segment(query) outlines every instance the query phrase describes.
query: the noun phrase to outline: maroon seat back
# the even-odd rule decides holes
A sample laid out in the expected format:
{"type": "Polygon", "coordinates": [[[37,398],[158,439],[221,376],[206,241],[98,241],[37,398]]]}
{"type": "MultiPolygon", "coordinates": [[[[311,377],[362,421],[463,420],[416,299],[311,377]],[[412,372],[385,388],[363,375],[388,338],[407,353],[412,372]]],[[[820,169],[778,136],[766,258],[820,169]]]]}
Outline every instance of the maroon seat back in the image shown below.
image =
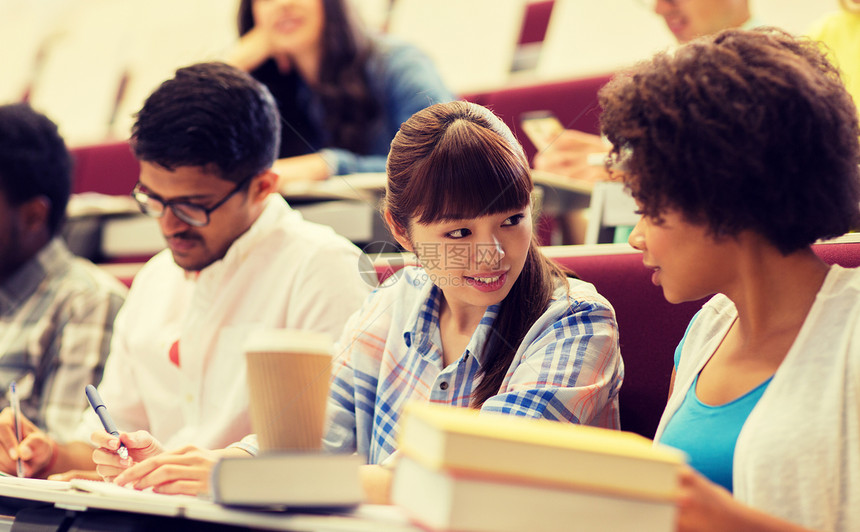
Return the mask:
{"type": "Polygon", "coordinates": [[[673,353],[689,322],[705,300],[674,305],[666,301],[660,288],[651,283],[651,270],[644,267],[640,253],[570,257],[558,259],[559,263],[574,271],[578,277],[593,284],[599,293],[608,299],[614,307],[618,324],[620,348],[625,367],[625,375],[619,398],[622,428],[652,438],[667,400],[673,364],[673,353]]]}
{"type": "Polygon", "coordinates": [[[110,195],[129,195],[138,179],[140,168],[139,164],[133,155],[127,142],[123,141],[96,145],[75,147],[70,149],[74,164],[72,193],[94,192],[110,195]]]}
{"type": "Polygon", "coordinates": [[[597,91],[610,80],[610,75],[592,77],[502,89],[465,98],[490,108],[497,115],[512,129],[523,147],[530,162],[533,158],[537,150],[520,128],[520,118],[523,113],[538,110],[548,110],[554,112],[566,129],[576,129],[589,133],[598,134],[600,109],[597,99],[597,91]]]}
{"type": "Polygon", "coordinates": [[[539,43],[543,41],[548,27],[554,5],[554,0],[542,0],[540,1],[533,1],[527,4],[524,15],[520,35],[518,40],[518,44],[526,44],[539,43]]]}
{"type": "MultiPolygon", "coordinates": [[[[662,289],[651,283],[651,271],[643,266],[641,253],[624,253],[601,255],[571,256],[554,259],[560,264],[574,271],[578,277],[593,284],[597,290],[611,302],[616,312],[621,352],[625,365],[625,377],[620,393],[621,428],[652,438],[668,397],[674,351],[692,317],[707,299],[679,304],[668,303],[663,296],[662,289]]],[[[860,267],[860,242],[817,244],[812,248],[827,264],[838,264],[845,267],[860,267]]],[[[385,266],[390,274],[390,263],[385,266]]]]}

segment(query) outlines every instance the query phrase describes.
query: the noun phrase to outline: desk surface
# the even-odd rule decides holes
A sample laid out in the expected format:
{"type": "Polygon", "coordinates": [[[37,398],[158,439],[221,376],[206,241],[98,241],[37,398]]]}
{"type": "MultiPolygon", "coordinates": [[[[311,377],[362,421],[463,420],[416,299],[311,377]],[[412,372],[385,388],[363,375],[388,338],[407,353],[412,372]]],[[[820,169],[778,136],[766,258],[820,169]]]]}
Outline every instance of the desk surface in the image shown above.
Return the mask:
{"type": "Polygon", "coordinates": [[[379,199],[384,193],[387,178],[385,173],[365,173],[347,175],[333,176],[323,181],[298,181],[286,183],[281,186],[281,194],[290,202],[314,201],[340,199],[362,200],[372,202],[379,199]]]}
{"type": "MultiPolygon", "coordinates": [[[[111,485],[106,486],[114,489],[101,492],[88,492],[75,489],[71,483],[63,490],[34,479],[14,479],[0,478],[0,498],[19,502],[23,509],[35,503],[43,503],[48,509],[52,506],[64,512],[86,515],[88,520],[92,520],[94,515],[104,510],[114,512],[113,518],[126,516],[129,522],[154,516],[163,518],[230,525],[259,530],[281,530],[301,532],[321,531],[342,532],[361,532],[369,530],[384,532],[414,532],[421,529],[412,526],[402,509],[391,506],[364,505],[350,512],[325,514],[319,513],[265,512],[234,509],[221,506],[208,500],[191,497],[163,495],[132,490],[111,485]]],[[[3,530],[4,521],[0,521],[0,530],[3,530]]],[[[5,513],[12,506],[7,503],[5,513]]]]}
{"type": "MultiPolygon", "coordinates": [[[[368,173],[337,176],[333,176],[324,181],[313,181],[291,182],[282,186],[281,192],[288,201],[300,201],[330,199],[356,199],[361,200],[379,198],[384,193],[387,178],[385,173],[368,173]]],[[[584,195],[590,195],[594,187],[593,182],[558,175],[538,170],[532,170],[531,174],[535,184],[584,195]]]]}
{"type": "Polygon", "coordinates": [[[594,183],[590,181],[568,177],[534,169],[531,171],[533,182],[537,185],[548,187],[558,190],[589,196],[591,195],[594,187],[594,183]]]}

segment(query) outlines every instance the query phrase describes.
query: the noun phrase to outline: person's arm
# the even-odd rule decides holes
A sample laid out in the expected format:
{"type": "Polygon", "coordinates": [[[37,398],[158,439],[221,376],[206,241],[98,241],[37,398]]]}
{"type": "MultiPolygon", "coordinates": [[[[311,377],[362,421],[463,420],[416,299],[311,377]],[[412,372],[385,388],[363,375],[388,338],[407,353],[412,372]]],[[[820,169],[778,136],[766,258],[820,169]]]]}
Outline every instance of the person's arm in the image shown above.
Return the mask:
{"type": "MultiPolygon", "coordinates": [[[[548,322],[535,338],[526,338],[524,342],[530,342],[520,357],[502,393],[489,398],[482,406],[482,410],[531,417],[552,419],[617,428],[618,418],[617,399],[623,373],[623,367],[618,346],[618,331],[613,310],[596,295],[583,301],[573,300],[561,316],[548,322]]],[[[550,308],[566,303],[556,301],[550,308]]]]}
{"type": "Polygon", "coordinates": [[[373,412],[379,365],[385,345],[390,321],[388,303],[382,300],[378,291],[368,297],[366,302],[347,322],[340,340],[335,344],[332,377],[329,392],[323,441],[323,448],[330,452],[346,453],[357,451],[357,411],[373,412]]]}
{"type": "MultiPolygon", "coordinates": [[[[156,452],[152,452],[130,467],[119,458],[106,443],[111,437],[107,436],[101,445],[105,449],[95,451],[93,458],[99,465],[99,471],[106,480],[112,479],[115,483],[141,489],[151,488],[160,493],[197,495],[210,492],[209,482],[211,471],[217,461],[222,457],[255,455],[257,449],[255,436],[251,435],[238,444],[217,450],[207,450],[192,445],[168,452],[161,452],[159,444],[156,452]]],[[[354,272],[339,271],[341,261],[345,270],[347,261],[331,260],[330,256],[325,264],[312,260],[312,268],[328,280],[327,297],[318,297],[312,293],[306,295],[314,301],[311,307],[303,307],[306,303],[297,302],[297,313],[309,322],[305,328],[329,333],[345,320],[339,314],[358,304],[351,301],[365,291],[360,289],[353,297],[344,291],[331,290],[331,279],[349,280],[354,272]],[[317,315],[325,309],[325,316],[317,315]]],[[[337,439],[337,450],[355,451],[354,411],[335,398],[342,382],[337,375],[344,376],[343,372],[336,368],[327,414],[327,430],[328,444],[337,439]],[[334,438],[331,434],[348,435],[352,437],[334,438]],[[348,411],[352,413],[352,425],[348,424],[348,411]]],[[[134,434],[120,434],[124,444],[144,448],[155,439],[141,430],[134,434]]],[[[349,357],[348,349],[336,348],[333,363],[337,367],[344,366],[349,357]]],[[[350,325],[361,321],[357,314],[349,320],[346,330],[350,331],[361,325],[350,325]]],[[[302,284],[303,290],[312,292],[317,283],[302,284]]]]}
{"type": "MultiPolygon", "coordinates": [[[[271,34],[261,27],[254,27],[239,39],[235,46],[224,58],[225,62],[246,72],[250,72],[256,69],[272,56],[273,52],[273,43],[271,34]]],[[[290,68],[285,59],[281,59],[278,65],[285,69],[290,68]]]]}
{"type": "Polygon", "coordinates": [[[284,158],[276,160],[273,166],[273,170],[278,176],[278,183],[279,189],[283,191],[285,186],[293,182],[322,181],[327,179],[335,173],[337,162],[326,157],[322,152],[284,158]]]}
{"type": "Polygon", "coordinates": [[[11,408],[4,408],[0,415],[0,467],[5,473],[16,474],[16,460],[20,455],[26,477],[43,478],[55,473],[69,469],[86,470],[94,470],[94,465],[91,458],[92,447],[84,442],[71,442],[64,444],[59,443],[22,415],[20,419],[23,439],[18,444],[14,430],[14,415],[11,408]]]}
{"type": "MultiPolygon", "coordinates": [[[[206,450],[190,445],[172,452],[156,453],[129,468],[114,452],[97,450],[93,455],[103,477],[116,483],[140,489],[153,488],[157,493],[186,494],[195,495],[209,493],[211,469],[221,457],[255,455],[257,450],[255,435],[250,435],[241,442],[219,450],[206,450]]],[[[328,400],[326,425],[323,444],[326,451],[351,452],[356,451],[355,402],[351,357],[366,349],[369,338],[363,335],[367,332],[363,327],[372,326],[378,316],[364,314],[360,310],[350,318],[341,341],[335,346],[333,363],[335,367],[328,400]]],[[[361,470],[362,483],[369,496],[378,497],[380,493],[386,493],[390,475],[380,471],[377,467],[367,466],[361,470]]],[[[137,440],[132,440],[132,435],[121,434],[122,441],[128,445],[146,446],[148,434],[142,432],[137,440]]],[[[104,443],[111,438],[108,434],[104,443]]]]}
{"type": "Polygon", "coordinates": [[[603,159],[610,149],[600,136],[570,129],[563,131],[552,139],[546,139],[547,147],[537,153],[533,161],[533,167],[538,170],[592,182],[603,181],[612,179],[602,163],[603,159]]]}
{"type": "Polygon", "coordinates": [[[124,292],[119,290],[91,290],[68,295],[60,313],[64,321],[58,324],[57,336],[54,341],[57,351],[46,353],[50,360],[43,360],[43,366],[47,368],[41,380],[42,389],[39,419],[44,420],[44,428],[52,437],[62,441],[70,441],[74,437],[81,412],[88,406],[83,392],[85,385],[97,383],[101,380],[114,329],[114,321],[124,301],[124,292]]]}
{"type": "MultiPolygon", "coordinates": [[[[141,490],[151,488],[155,493],[195,495],[210,493],[210,481],[212,469],[219,459],[227,457],[249,457],[248,453],[236,447],[216,450],[208,450],[189,445],[173,451],[157,453],[124,470],[113,477],[109,475],[119,470],[113,462],[104,468],[108,475],[104,480],[111,480],[118,485],[131,487],[141,490]]],[[[130,438],[123,438],[123,443],[131,444],[133,435],[122,435],[130,438]]],[[[103,457],[108,460],[117,455],[103,457]]],[[[138,433],[138,438],[146,433],[138,433]]]]}
{"type": "MultiPolygon", "coordinates": [[[[118,314],[114,324],[110,353],[105,366],[104,376],[98,387],[99,393],[108,407],[112,418],[120,429],[127,427],[138,429],[148,429],[147,418],[135,385],[136,381],[128,357],[127,341],[129,324],[135,322],[134,309],[136,305],[127,303],[133,300],[134,287],[127,301],[118,314]]],[[[59,452],[53,465],[44,472],[54,478],[67,479],[95,473],[96,465],[93,460],[94,446],[89,443],[95,432],[107,435],[101,422],[92,409],[88,406],[75,418],[78,423],[74,434],[65,445],[56,446],[59,452]]]]}
{"type": "Polygon", "coordinates": [[[63,300],[56,308],[56,318],[53,322],[56,332],[42,358],[42,364],[46,369],[40,379],[41,395],[30,397],[28,411],[35,413],[38,424],[47,428],[43,430],[23,414],[22,419],[23,437],[20,447],[15,449],[14,421],[10,410],[0,413],[0,444],[6,452],[0,452],[0,469],[8,473],[15,473],[15,458],[20,452],[26,476],[44,477],[67,465],[92,469],[92,464],[87,461],[91,448],[86,444],[57,445],[57,441],[71,441],[80,413],[85,408],[84,387],[100,378],[113,330],[113,321],[123,301],[122,289],[58,294],[63,300]]]}
{"type": "Polygon", "coordinates": [[[361,155],[337,148],[327,148],[320,152],[333,168],[332,175],[340,175],[365,172],[384,172],[388,146],[402,123],[409,119],[413,114],[433,104],[455,100],[455,96],[446,86],[430,58],[415,46],[399,43],[392,43],[384,40],[377,43],[378,49],[375,56],[370,59],[369,75],[372,90],[376,86],[380,99],[379,104],[384,110],[387,121],[382,127],[380,134],[385,135],[384,150],[374,154],[361,155]]]}

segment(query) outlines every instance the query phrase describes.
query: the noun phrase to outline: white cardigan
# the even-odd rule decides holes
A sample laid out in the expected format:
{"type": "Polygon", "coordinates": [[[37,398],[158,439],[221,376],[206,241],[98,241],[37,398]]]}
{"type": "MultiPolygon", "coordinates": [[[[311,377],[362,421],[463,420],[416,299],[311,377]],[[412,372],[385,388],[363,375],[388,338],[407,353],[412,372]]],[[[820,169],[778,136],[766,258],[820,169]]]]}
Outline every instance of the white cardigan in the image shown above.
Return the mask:
{"type": "MultiPolygon", "coordinates": [[[[767,513],[816,530],[860,531],[860,270],[832,266],[797,337],[764,394],[748,418],[738,438],[733,468],[734,495],[738,500],[767,513]]],[[[687,334],[675,380],[675,386],[657,430],[654,441],[659,441],[668,421],[680,405],[693,380],[713,354],[737,314],[734,304],[723,295],[717,295],[705,305],[687,334]]]]}

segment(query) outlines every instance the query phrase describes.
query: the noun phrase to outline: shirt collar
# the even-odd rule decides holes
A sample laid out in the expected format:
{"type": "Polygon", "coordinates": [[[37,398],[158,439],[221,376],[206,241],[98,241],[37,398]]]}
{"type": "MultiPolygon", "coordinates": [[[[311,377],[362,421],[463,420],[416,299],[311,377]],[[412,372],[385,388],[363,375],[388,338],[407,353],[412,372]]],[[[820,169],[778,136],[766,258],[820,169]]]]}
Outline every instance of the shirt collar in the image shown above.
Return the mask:
{"type": "Polygon", "coordinates": [[[277,194],[271,194],[266,199],[264,209],[250,227],[232,243],[223,257],[199,271],[185,271],[186,279],[195,280],[202,276],[206,277],[217,276],[223,272],[243,262],[247,256],[257,248],[257,242],[268,235],[270,228],[277,223],[277,220],[291,211],[283,197],[277,194]]]}
{"type": "MultiPolygon", "coordinates": [[[[414,299],[415,303],[409,314],[406,324],[413,324],[411,328],[406,330],[403,335],[405,343],[408,348],[421,345],[425,342],[430,341],[439,328],[439,315],[443,294],[440,288],[431,282],[423,269],[418,269],[419,274],[413,278],[402,279],[401,282],[408,282],[417,293],[414,299]]],[[[491,329],[500,309],[500,303],[488,307],[466,347],[466,351],[480,363],[484,345],[488,339],[491,329]]],[[[441,344],[439,348],[441,352],[441,344]]]]}

